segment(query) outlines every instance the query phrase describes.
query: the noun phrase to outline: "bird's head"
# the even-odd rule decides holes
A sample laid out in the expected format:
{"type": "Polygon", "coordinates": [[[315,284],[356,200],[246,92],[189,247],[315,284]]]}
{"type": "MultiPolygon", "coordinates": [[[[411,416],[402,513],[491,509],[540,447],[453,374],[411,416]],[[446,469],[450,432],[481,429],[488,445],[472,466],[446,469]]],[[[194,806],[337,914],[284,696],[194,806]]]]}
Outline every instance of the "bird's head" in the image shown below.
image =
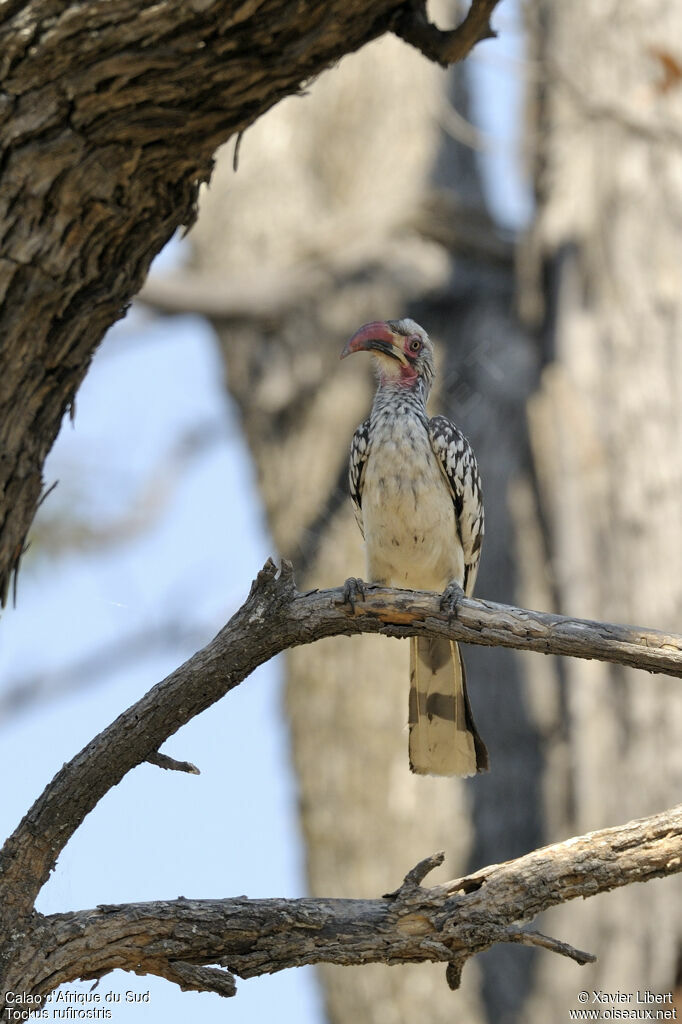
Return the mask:
{"type": "Polygon", "coordinates": [[[411,319],[406,318],[397,321],[373,322],[364,325],[351,337],[341,354],[341,359],[358,351],[368,351],[375,357],[380,383],[413,389],[422,388],[425,399],[430,389],[435,369],[433,345],[425,330],[411,319]]]}

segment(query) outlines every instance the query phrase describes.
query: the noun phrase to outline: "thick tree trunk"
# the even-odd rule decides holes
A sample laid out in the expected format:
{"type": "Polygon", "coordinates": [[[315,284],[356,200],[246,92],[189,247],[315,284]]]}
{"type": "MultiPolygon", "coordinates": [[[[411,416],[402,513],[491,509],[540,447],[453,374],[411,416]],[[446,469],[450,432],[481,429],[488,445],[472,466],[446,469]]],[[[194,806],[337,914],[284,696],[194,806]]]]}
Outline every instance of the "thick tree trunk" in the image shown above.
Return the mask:
{"type": "MultiPolygon", "coordinates": [[[[362,321],[411,314],[433,333],[442,354],[437,402],[471,435],[482,464],[489,525],[478,592],[495,599],[512,599],[514,584],[512,532],[507,512],[507,490],[524,460],[524,401],[534,381],[534,360],[512,316],[513,279],[510,250],[500,242],[485,214],[473,155],[454,144],[445,144],[432,114],[452,101],[445,76],[388,39],[365,50],[315,86],[305,105],[290,100],[245,136],[236,177],[227,156],[219,164],[192,236],[195,266],[204,277],[221,273],[250,283],[247,304],[230,286],[223,317],[215,318],[226,361],[228,386],[240,407],[275,542],[311,586],[327,586],[364,572],[361,538],[352,517],[345,479],[350,437],[372,401],[368,365],[338,363],[342,343],[362,321]],[[264,280],[262,301],[253,292],[254,281],[264,280]],[[290,294],[278,282],[291,280],[290,294]]],[[[351,643],[342,637],[289,653],[287,697],[312,893],[345,896],[383,892],[410,864],[437,848],[447,850],[446,873],[531,850],[541,839],[538,741],[520,690],[519,661],[512,653],[466,651],[474,703],[493,756],[492,775],[469,783],[411,776],[407,756],[408,649],[404,643],[362,636],[351,643]]],[[[478,964],[468,967],[456,998],[444,988],[440,971],[425,964],[394,972],[380,965],[359,970],[322,967],[329,1017],[336,1022],[374,1018],[410,1022],[421,1018],[428,1004],[430,1024],[451,1022],[454,1008],[470,1021],[485,1020],[484,991],[493,1014],[497,1007],[494,978],[518,951],[501,948],[487,958],[482,989],[478,964]]],[[[519,1006],[528,990],[530,958],[516,956],[504,998],[519,1006]]]]}
{"type": "MultiPolygon", "coordinates": [[[[630,622],[653,620],[662,628],[677,628],[682,610],[682,246],[682,192],[680,40],[682,36],[682,7],[635,0],[619,5],[616,24],[598,0],[569,5],[546,4],[537,26],[544,91],[536,126],[538,209],[533,243],[545,267],[545,365],[541,388],[530,407],[533,445],[560,611],[630,622]]],[[[682,784],[682,706],[678,689],[670,682],[652,688],[648,678],[630,669],[571,661],[564,665],[563,721],[555,720],[564,736],[555,744],[547,794],[564,794],[547,805],[551,838],[666,806],[682,784]]],[[[560,915],[562,924],[600,957],[581,981],[581,988],[630,991],[638,985],[662,992],[673,989],[680,962],[680,887],[628,890],[560,915]]],[[[560,964],[540,964],[532,1019],[555,1019],[575,1002],[576,978],[560,964]]]]}
{"type": "Polygon", "coordinates": [[[0,193],[2,334],[0,376],[0,603],[6,599],[12,571],[18,566],[42,487],[42,464],[106,328],[122,315],[145,278],[151,260],[179,226],[192,224],[198,185],[209,178],[215,148],[322,69],[387,29],[396,1],[337,0],[323,5],[305,1],[294,5],[278,0],[239,4],[232,0],[188,4],[175,0],[143,5],[127,0],[56,3],[52,0],[14,1],[0,16],[0,164],[3,184],[0,193]]]}

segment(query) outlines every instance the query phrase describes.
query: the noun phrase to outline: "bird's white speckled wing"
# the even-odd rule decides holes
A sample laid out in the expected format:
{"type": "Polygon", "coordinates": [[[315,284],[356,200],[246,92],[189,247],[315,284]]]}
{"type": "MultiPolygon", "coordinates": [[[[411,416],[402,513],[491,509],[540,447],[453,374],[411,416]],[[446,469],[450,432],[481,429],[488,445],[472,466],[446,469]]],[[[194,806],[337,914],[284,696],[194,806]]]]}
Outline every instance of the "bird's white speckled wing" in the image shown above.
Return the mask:
{"type": "Polygon", "coordinates": [[[364,539],[364,526],[361,505],[365,471],[369,451],[370,435],[370,421],[368,417],[356,430],[353,437],[350,450],[349,475],[349,484],[351,500],[357,522],[364,539]]]}
{"type": "Polygon", "coordinates": [[[484,530],[484,516],[481,484],[475,455],[467,439],[455,425],[444,416],[436,416],[429,421],[429,434],[433,450],[437,457],[452,494],[458,527],[464,554],[465,568],[464,590],[467,595],[472,595],[477,573],[484,530]]]}

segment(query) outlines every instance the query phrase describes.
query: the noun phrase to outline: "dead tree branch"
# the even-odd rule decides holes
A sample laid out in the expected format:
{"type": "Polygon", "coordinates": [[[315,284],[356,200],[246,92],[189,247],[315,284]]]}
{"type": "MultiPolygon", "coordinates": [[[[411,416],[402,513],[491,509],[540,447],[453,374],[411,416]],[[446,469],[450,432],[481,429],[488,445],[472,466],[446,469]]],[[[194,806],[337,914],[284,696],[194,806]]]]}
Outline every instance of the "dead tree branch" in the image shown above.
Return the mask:
{"type": "MultiPolygon", "coordinates": [[[[353,608],[344,603],[344,588],[297,593],[290,563],[283,562],[280,572],[270,559],[254,582],[247,600],[214,639],[118,718],[57,773],[0,851],[0,900],[6,920],[13,923],[9,947],[0,948],[0,961],[28,970],[24,949],[36,926],[32,906],[66,843],[100,799],[134,767],[146,761],[190,772],[193,766],[169,761],[157,752],[166,739],[247,677],[259,665],[284,649],[334,635],[373,632],[390,636],[443,635],[460,641],[600,659],[678,676],[682,675],[682,638],[652,630],[572,619],[463,597],[453,617],[441,610],[439,595],[370,587],[353,608]]],[[[455,984],[464,959],[497,941],[540,943],[540,938],[508,931],[513,922],[530,919],[551,903],[680,870],[679,813],[664,816],[610,831],[597,841],[589,836],[570,842],[565,852],[571,867],[564,875],[555,875],[557,848],[530,854],[523,886],[513,873],[521,862],[482,871],[444,889],[423,891],[419,883],[438,860],[430,857],[409,872],[400,890],[391,897],[393,908],[416,904],[415,914],[395,926],[403,942],[419,937],[420,959],[442,959],[450,963],[449,984],[455,984]],[[436,916],[428,926],[419,923],[433,900],[456,898],[485,886],[485,893],[498,892],[490,879],[507,879],[510,889],[499,888],[500,914],[486,932],[487,922],[457,916],[456,924],[436,916]],[[588,866],[582,882],[576,882],[574,852],[582,849],[588,866]],[[538,888],[532,884],[534,864],[543,865],[538,888]],[[616,845],[607,850],[610,835],[616,845]]],[[[303,960],[300,946],[294,943],[291,962],[312,962],[321,955],[335,962],[320,930],[334,921],[314,915],[315,939],[303,960]]],[[[238,955],[232,947],[228,966],[247,977],[255,954],[247,950],[238,955]]],[[[174,981],[182,974],[187,986],[208,983],[208,974],[174,967],[174,981]]],[[[417,946],[399,946],[391,962],[415,958],[417,946]]],[[[179,943],[177,961],[201,962],[201,956],[179,943]]],[[[169,956],[154,945],[160,973],[171,971],[169,956]]],[[[324,900],[319,907],[353,914],[358,909],[324,900]]],[[[382,922],[377,903],[365,924],[382,922]]],[[[222,963],[213,945],[204,962],[222,963]]],[[[87,971],[109,970],[99,959],[87,971]]],[[[265,956],[263,970],[279,969],[265,956]]],[[[562,950],[578,961],[585,954],[562,950]]],[[[211,977],[217,986],[230,988],[227,982],[211,977]]],[[[42,920],[39,928],[57,927],[42,920]]],[[[311,914],[308,903],[297,906],[311,914]]]]}
{"type": "Polygon", "coordinates": [[[201,774],[199,769],[193,763],[184,761],[179,761],[164,754],[157,752],[149,755],[146,760],[149,763],[166,770],[172,770],[197,775],[201,774]]]}
{"type": "Polygon", "coordinates": [[[499,0],[472,0],[471,7],[461,24],[455,30],[442,30],[429,21],[426,10],[426,0],[412,0],[396,18],[393,25],[393,31],[402,38],[418,49],[430,59],[446,67],[465,58],[477,43],[496,36],[496,32],[491,28],[490,17],[499,0]]]}
{"type": "Polygon", "coordinates": [[[441,610],[439,595],[374,587],[365,588],[365,598],[352,608],[344,603],[344,588],[297,593],[291,565],[285,561],[280,572],[270,559],[254,582],[247,600],[215,638],[122,715],[61,769],[0,852],[0,866],[7,881],[24,879],[30,859],[34,879],[28,889],[22,883],[24,910],[34,901],[68,839],[105,793],[130,770],[156,753],[162,744],[183,725],[235,687],[259,665],[288,648],[339,634],[380,633],[395,637],[438,635],[464,642],[602,660],[675,676],[682,676],[682,637],[649,629],[580,620],[462,597],[454,617],[441,610]],[[35,835],[45,835],[39,851],[35,848],[35,835]]]}
{"type": "MultiPolygon", "coordinates": [[[[442,854],[427,859],[409,872],[398,890],[380,899],[269,899],[179,900],[111,906],[42,918],[35,924],[10,981],[15,989],[43,993],[73,979],[99,978],[114,967],[167,978],[184,987],[232,996],[235,990],[233,974],[246,978],[319,962],[347,965],[380,962],[391,965],[429,961],[456,964],[460,973],[465,960],[501,941],[536,945],[584,964],[596,958],[559,940],[518,927],[545,910],[569,900],[680,872],[682,863],[682,805],[663,813],[554,844],[516,859],[434,887],[422,887],[423,875],[443,860],[442,854]],[[227,971],[208,967],[217,963],[227,971]]],[[[456,981],[453,970],[448,968],[448,982],[456,981]]]]}

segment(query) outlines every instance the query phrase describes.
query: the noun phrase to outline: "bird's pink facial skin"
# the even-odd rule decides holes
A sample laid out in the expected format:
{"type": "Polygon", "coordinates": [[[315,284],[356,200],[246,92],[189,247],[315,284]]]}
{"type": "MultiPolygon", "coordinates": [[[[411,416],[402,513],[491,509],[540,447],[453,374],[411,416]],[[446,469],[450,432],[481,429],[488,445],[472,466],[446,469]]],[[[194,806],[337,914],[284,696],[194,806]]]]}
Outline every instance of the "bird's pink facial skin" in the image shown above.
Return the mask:
{"type": "MultiPolygon", "coordinates": [[[[418,376],[415,368],[412,364],[408,363],[405,365],[400,365],[399,378],[398,383],[402,386],[410,388],[414,386],[418,376]]],[[[394,374],[392,379],[395,379],[394,374]]]]}
{"type": "Polygon", "coordinates": [[[408,354],[411,338],[392,332],[386,323],[376,321],[364,325],[351,337],[341,354],[342,359],[356,352],[369,351],[376,360],[382,381],[391,381],[405,387],[413,387],[417,379],[417,372],[408,354]]]}

